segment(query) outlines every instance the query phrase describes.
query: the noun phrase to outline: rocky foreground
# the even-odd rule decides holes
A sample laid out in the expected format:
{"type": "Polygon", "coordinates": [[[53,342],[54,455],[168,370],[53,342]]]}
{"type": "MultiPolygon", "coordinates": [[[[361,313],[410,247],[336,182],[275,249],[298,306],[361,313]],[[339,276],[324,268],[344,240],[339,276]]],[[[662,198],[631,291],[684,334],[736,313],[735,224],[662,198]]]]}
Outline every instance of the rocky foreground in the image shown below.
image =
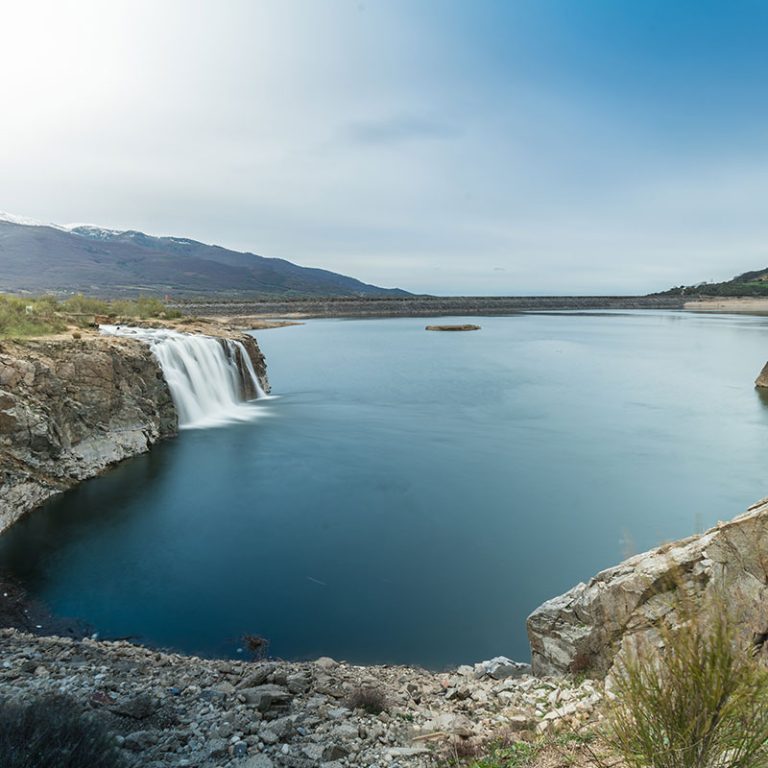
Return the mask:
{"type": "Polygon", "coordinates": [[[399,666],[356,666],[324,658],[311,662],[295,662],[207,660],[175,654],[162,653],[127,643],[31,636],[13,629],[0,630],[0,698],[29,700],[50,693],[65,694],[100,719],[111,730],[132,765],[153,768],[172,766],[202,768],[380,768],[440,766],[452,755],[503,739],[526,740],[551,730],[589,728],[599,716],[597,710],[603,694],[599,682],[531,677],[528,666],[500,659],[441,673],[399,666]]]}

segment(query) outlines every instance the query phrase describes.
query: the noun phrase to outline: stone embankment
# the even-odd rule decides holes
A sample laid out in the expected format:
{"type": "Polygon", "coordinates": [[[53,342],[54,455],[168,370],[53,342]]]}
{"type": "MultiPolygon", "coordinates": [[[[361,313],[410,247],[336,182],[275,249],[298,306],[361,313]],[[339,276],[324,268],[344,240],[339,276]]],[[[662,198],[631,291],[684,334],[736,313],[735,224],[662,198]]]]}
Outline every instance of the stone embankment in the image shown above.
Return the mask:
{"type": "Polygon", "coordinates": [[[719,524],[702,534],[668,544],[631,558],[598,574],[586,584],[580,583],[564,594],[543,604],[528,619],[528,633],[531,646],[533,673],[542,675],[578,672],[602,677],[609,673],[617,655],[622,649],[642,638],[653,641],[660,621],[674,621],[675,595],[681,593],[696,600],[724,595],[729,607],[738,613],[739,622],[761,637],[768,629],[768,499],[763,499],[731,521],[719,524]]]}
{"type": "Polygon", "coordinates": [[[602,687],[597,683],[533,678],[527,666],[501,659],[442,673],[397,666],[355,666],[325,658],[312,662],[223,661],[161,653],[126,643],[30,636],[8,628],[0,631],[0,690],[2,697],[26,700],[50,693],[69,695],[74,705],[104,720],[133,766],[148,768],[178,767],[211,768],[402,768],[444,765],[449,756],[504,738],[520,740],[563,728],[574,730],[591,727],[598,715],[602,687]]]}
{"type": "Polygon", "coordinates": [[[190,301],[173,305],[187,315],[208,316],[239,316],[243,318],[274,317],[420,317],[460,315],[509,315],[531,311],[651,309],[683,309],[683,297],[665,296],[631,296],[519,297],[455,297],[410,296],[406,297],[345,297],[276,299],[216,301],[190,301]]]}
{"type": "MultiPolygon", "coordinates": [[[[0,342],[0,532],[48,498],[126,458],[147,451],[156,441],[177,434],[177,415],[161,369],[147,345],[137,340],[100,336],[94,332],[76,332],[80,338],[64,337],[0,342]]],[[[260,378],[266,385],[265,362],[253,337],[242,334],[233,335],[217,327],[217,333],[242,340],[260,378]]]]}

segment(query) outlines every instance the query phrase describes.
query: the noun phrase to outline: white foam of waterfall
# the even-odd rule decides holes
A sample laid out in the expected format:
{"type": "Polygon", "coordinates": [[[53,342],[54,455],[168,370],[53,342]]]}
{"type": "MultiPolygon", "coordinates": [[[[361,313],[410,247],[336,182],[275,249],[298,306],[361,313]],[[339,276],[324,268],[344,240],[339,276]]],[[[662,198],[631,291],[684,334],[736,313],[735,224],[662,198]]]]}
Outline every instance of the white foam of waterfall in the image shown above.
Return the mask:
{"type": "Polygon", "coordinates": [[[179,428],[197,428],[214,426],[233,421],[249,420],[264,412],[243,397],[244,379],[259,400],[268,398],[260,384],[249,355],[241,342],[230,339],[222,339],[196,334],[192,335],[165,329],[149,329],[110,325],[101,325],[100,330],[103,334],[136,338],[149,344],[153,354],[160,364],[169,387],[179,418],[179,428]]]}

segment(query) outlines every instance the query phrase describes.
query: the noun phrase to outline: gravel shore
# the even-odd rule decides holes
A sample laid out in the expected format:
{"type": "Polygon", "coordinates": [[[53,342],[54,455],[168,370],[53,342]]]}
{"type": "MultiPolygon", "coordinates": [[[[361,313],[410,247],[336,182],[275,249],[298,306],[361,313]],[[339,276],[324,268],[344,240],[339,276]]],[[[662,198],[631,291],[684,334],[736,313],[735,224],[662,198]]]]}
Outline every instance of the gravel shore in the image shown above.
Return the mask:
{"type": "Polygon", "coordinates": [[[395,768],[441,766],[450,756],[505,739],[525,740],[566,728],[571,732],[595,726],[602,694],[600,683],[559,678],[533,678],[528,667],[502,658],[441,673],[403,666],[357,666],[324,658],[309,662],[207,660],[173,653],[164,653],[128,643],[34,636],[12,628],[0,630],[0,700],[27,700],[53,693],[70,696],[74,706],[90,711],[108,727],[132,765],[153,768],[172,766],[202,768],[395,768]]]}

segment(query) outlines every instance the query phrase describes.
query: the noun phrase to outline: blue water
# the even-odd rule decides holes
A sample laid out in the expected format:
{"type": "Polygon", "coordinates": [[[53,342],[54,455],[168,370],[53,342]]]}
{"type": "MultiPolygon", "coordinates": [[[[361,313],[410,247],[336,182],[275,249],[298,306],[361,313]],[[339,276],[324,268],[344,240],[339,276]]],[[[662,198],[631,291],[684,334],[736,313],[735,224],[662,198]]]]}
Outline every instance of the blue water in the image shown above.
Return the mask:
{"type": "Polygon", "coordinates": [[[131,636],[154,644],[207,654],[235,654],[246,631],[268,637],[272,655],[291,659],[327,655],[356,662],[405,662],[437,667],[504,654],[521,660],[528,657],[524,618],[536,605],[631,554],[731,517],[768,492],[768,409],[751,383],[768,357],[768,318],[638,312],[625,313],[536,315],[480,319],[481,332],[425,333],[428,319],[326,320],[258,333],[277,398],[259,405],[261,417],[250,423],[187,432],[54,500],[0,538],[0,569],[12,572],[58,613],[86,619],[105,636],[131,636]]]}

